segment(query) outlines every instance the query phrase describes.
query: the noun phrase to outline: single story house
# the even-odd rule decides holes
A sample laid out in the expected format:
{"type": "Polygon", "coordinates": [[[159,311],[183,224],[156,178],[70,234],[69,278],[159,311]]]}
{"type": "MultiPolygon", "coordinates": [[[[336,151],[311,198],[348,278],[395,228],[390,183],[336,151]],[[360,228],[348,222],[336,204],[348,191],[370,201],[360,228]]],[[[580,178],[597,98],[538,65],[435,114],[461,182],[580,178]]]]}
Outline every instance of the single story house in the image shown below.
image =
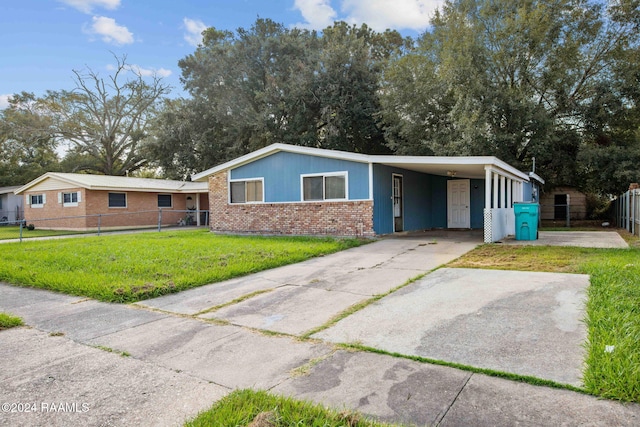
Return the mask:
{"type": "Polygon", "coordinates": [[[14,191],[21,187],[17,186],[11,186],[9,187],[0,187],[0,225],[14,224],[22,219],[23,209],[22,197],[15,194],[14,191]]]}
{"type": "Polygon", "coordinates": [[[24,197],[24,217],[27,223],[32,223],[38,228],[50,229],[83,230],[125,228],[132,228],[161,225],[174,225],[187,222],[199,225],[206,220],[206,216],[202,211],[209,205],[207,183],[156,179],[69,173],[54,173],[50,172],[17,189],[15,193],[24,197]]]}
{"type": "Polygon", "coordinates": [[[209,181],[210,227],[214,232],[233,233],[242,232],[276,234],[363,236],[367,237],[407,231],[441,228],[458,229],[484,229],[485,242],[494,242],[515,233],[515,218],[512,206],[515,201],[530,201],[536,184],[545,182],[537,175],[524,173],[495,157],[450,157],[369,155],[281,144],[274,144],[192,176],[192,180],[198,182],[209,181]]]}
{"type": "Polygon", "coordinates": [[[575,187],[561,186],[545,192],[540,198],[541,210],[540,214],[542,220],[566,220],[568,214],[570,220],[583,220],[587,218],[587,195],[575,187]]]}

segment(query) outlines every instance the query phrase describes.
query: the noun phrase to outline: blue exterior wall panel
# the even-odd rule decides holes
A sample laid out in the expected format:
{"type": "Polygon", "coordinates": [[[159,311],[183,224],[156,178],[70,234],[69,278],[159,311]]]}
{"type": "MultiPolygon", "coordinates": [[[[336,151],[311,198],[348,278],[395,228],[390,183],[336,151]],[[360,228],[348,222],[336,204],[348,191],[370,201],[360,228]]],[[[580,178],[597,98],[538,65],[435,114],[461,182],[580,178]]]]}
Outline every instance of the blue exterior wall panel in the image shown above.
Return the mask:
{"type": "Polygon", "coordinates": [[[480,229],[484,228],[484,218],[485,196],[485,179],[470,179],[470,225],[472,229],[480,229]]]}
{"type": "Polygon", "coordinates": [[[278,152],[271,155],[238,167],[230,171],[230,179],[239,179],[264,178],[265,202],[301,202],[301,174],[316,174],[347,171],[348,175],[348,200],[369,200],[369,164],[287,152],[278,152]]]}
{"type": "MultiPolygon", "coordinates": [[[[378,234],[386,234],[393,233],[392,180],[393,174],[403,175],[404,231],[410,231],[447,227],[447,182],[450,178],[441,176],[431,175],[383,165],[374,165],[374,231],[378,234]]],[[[470,179],[470,228],[484,228],[484,198],[485,184],[483,179],[470,179]]]]}
{"type": "MultiPolygon", "coordinates": [[[[404,230],[419,230],[432,228],[434,211],[432,202],[434,182],[438,177],[398,168],[375,164],[374,169],[374,231],[378,234],[388,234],[394,232],[393,228],[392,179],[393,174],[403,175],[404,230]]],[[[445,220],[446,218],[446,204],[445,206],[445,220]]]]}

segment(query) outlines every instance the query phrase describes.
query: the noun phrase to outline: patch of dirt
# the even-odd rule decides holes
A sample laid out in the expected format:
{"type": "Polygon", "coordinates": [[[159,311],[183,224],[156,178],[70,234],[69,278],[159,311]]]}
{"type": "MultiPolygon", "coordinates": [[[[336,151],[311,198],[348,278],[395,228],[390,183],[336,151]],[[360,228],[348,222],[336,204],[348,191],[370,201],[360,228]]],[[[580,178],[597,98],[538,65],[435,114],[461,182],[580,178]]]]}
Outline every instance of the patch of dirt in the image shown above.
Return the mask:
{"type": "Polygon", "coordinates": [[[268,411],[266,412],[262,412],[257,415],[251,423],[246,426],[248,427],[274,427],[276,426],[274,418],[276,417],[273,411],[268,411]]]}

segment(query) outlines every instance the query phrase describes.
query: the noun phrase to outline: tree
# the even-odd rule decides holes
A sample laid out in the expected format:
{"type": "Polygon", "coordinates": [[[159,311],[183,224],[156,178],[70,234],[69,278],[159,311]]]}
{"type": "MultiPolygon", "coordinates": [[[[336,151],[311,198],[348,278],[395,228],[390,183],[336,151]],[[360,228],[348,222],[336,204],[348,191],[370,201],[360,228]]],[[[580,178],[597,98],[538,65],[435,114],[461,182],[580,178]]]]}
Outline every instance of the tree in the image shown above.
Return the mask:
{"type": "MultiPolygon", "coordinates": [[[[563,0],[552,2],[537,0],[450,0],[434,17],[431,30],[422,36],[415,51],[391,65],[383,102],[388,141],[397,152],[442,154],[495,155],[523,169],[530,167],[534,157],[541,173],[551,186],[561,184],[578,185],[584,182],[588,169],[576,159],[597,139],[593,130],[597,128],[609,135],[616,114],[597,114],[609,102],[603,94],[616,92],[617,79],[614,67],[619,60],[637,70],[639,60],[628,55],[624,61],[622,53],[638,44],[638,1],[612,1],[605,5],[584,0],[563,0]]],[[[632,105],[621,103],[619,112],[632,105]]]]}
{"type": "Polygon", "coordinates": [[[12,97],[9,106],[0,112],[0,186],[23,185],[43,174],[50,171],[55,171],[59,169],[59,160],[56,151],[57,144],[50,117],[45,114],[42,104],[32,93],[23,92],[12,97]]]}
{"type": "Polygon", "coordinates": [[[147,125],[154,112],[158,100],[170,91],[169,86],[164,84],[161,78],[155,75],[146,80],[140,72],[126,63],[126,57],[115,57],[117,64],[114,73],[105,79],[91,69],[83,72],[74,70],[76,88],[71,91],[49,92],[43,101],[46,105],[50,115],[54,120],[54,128],[56,135],[70,145],[65,164],[73,166],[74,171],[90,171],[110,175],[123,175],[143,167],[147,162],[140,148],[147,133],[147,125]]]}
{"type": "Polygon", "coordinates": [[[258,19],[250,29],[238,29],[235,33],[208,28],[203,34],[203,42],[194,53],[181,60],[182,82],[193,99],[167,104],[156,127],[152,151],[164,169],[181,176],[192,170],[202,169],[201,160],[211,161],[206,167],[276,142],[368,153],[388,152],[380,122],[379,89],[385,62],[402,52],[410,42],[394,31],[376,33],[364,25],[359,27],[338,23],[324,30],[321,36],[314,32],[287,28],[270,20],[258,19]]]}
{"type": "Polygon", "coordinates": [[[163,107],[151,123],[150,141],[146,146],[146,152],[149,159],[153,159],[152,164],[161,168],[165,177],[173,179],[187,179],[193,174],[230,159],[234,156],[230,146],[225,144],[225,137],[222,124],[216,118],[207,104],[200,99],[190,99],[165,100],[163,107]]]}

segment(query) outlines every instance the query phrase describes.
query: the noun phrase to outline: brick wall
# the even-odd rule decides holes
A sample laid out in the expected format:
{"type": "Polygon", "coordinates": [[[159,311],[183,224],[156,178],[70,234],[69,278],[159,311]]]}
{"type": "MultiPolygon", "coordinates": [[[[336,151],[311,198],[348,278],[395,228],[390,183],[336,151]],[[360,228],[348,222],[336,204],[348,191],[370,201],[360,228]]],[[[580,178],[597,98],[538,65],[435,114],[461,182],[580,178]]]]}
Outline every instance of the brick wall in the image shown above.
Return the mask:
{"type": "Polygon", "coordinates": [[[305,235],[361,236],[374,237],[373,224],[373,201],[366,201],[283,203],[228,204],[228,187],[227,172],[222,172],[209,178],[210,226],[212,231],[227,233],[251,233],[305,235]]]}
{"type": "MultiPolygon", "coordinates": [[[[108,191],[89,190],[82,188],[64,189],[64,192],[72,192],[79,191],[81,195],[81,200],[78,206],[65,206],[57,201],[60,190],[26,192],[26,196],[33,194],[46,194],[46,201],[42,208],[38,208],[25,204],[24,215],[27,223],[33,223],[36,228],[49,229],[86,230],[98,229],[98,214],[100,214],[100,227],[104,229],[115,228],[129,228],[158,226],[158,193],[134,192],[126,192],[127,208],[109,208],[108,203],[108,191]]],[[[172,212],[172,210],[186,210],[186,194],[173,194],[172,200],[173,204],[172,208],[163,208],[162,225],[176,225],[181,218],[185,217],[185,212],[172,212]]]]}

